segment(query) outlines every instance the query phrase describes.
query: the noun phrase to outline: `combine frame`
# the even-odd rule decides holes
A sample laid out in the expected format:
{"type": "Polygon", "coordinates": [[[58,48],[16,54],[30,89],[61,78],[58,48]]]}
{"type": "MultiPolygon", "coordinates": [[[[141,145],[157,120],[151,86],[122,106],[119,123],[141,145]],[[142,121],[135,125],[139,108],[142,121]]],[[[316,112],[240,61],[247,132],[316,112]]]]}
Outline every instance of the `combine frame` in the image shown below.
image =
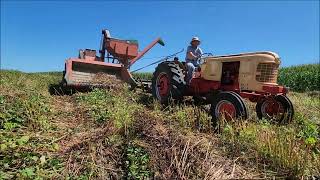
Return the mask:
{"type": "Polygon", "coordinates": [[[153,47],[158,43],[164,45],[163,41],[159,37],[152,42],[142,51],[138,53],[138,44],[136,41],[128,40],[123,40],[112,38],[108,30],[102,30],[102,37],[100,51],[99,50],[100,56],[96,56],[96,51],[91,49],[79,50],[79,58],[70,58],[66,60],[65,65],[64,77],[62,82],[65,86],[77,88],[97,86],[103,86],[100,84],[93,84],[92,82],[95,76],[99,73],[104,73],[115,76],[120,79],[128,83],[133,87],[139,86],[138,82],[136,82],[130,73],[128,69],[138,60],[153,47]]]}

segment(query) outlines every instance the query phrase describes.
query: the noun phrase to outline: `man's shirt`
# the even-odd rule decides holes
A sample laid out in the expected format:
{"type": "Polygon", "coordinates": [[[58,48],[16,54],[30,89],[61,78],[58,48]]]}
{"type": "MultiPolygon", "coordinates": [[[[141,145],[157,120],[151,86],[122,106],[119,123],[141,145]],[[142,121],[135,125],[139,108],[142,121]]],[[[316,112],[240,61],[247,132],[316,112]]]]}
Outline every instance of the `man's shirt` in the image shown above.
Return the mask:
{"type": "Polygon", "coordinates": [[[198,57],[202,56],[200,55],[203,54],[201,48],[199,47],[194,47],[190,45],[191,46],[188,46],[185,59],[187,63],[189,61],[195,61],[192,59],[188,59],[188,53],[191,52],[196,56],[198,57]]]}

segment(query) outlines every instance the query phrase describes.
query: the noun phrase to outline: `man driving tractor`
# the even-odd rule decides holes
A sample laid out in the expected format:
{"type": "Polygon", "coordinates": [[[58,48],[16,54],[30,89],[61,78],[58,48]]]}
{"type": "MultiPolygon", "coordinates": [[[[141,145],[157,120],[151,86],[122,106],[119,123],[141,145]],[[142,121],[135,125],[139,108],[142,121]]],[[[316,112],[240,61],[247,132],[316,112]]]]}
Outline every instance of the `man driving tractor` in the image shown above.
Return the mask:
{"type": "Polygon", "coordinates": [[[197,37],[193,37],[191,41],[189,46],[187,48],[186,56],[185,61],[186,59],[187,73],[187,79],[186,79],[188,84],[189,84],[193,74],[197,66],[198,67],[199,65],[198,60],[201,56],[202,55],[202,51],[200,47],[199,48],[200,43],[200,39],[197,37]]]}

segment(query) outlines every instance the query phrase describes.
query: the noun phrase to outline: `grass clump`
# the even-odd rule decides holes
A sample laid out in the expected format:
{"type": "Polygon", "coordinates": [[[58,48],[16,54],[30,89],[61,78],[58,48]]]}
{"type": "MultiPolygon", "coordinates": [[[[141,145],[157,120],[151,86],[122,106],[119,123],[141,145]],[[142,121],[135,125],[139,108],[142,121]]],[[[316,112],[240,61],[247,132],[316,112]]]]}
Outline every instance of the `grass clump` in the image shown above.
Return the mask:
{"type": "Polygon", "coordinates": [[[77,100],[81,103],[82,101],[86,105],[89,111],[90,116],[97,122],[100,123],[104,122],[110,119],[111,113],[111,109],[109,109],[106,107],[110,104],[111,106],[115,103],[113,99],[113,96],[106,91],[101,90],[97,89],[94,89],[93,91],[88,94],[81,94],[77,96],[77,100]]]}
{"type": "Polygon", "coordinates": [[[11,130],[17,127],[26,126],[36,130],[44,129],[48,129],[50,126],[49,119],[51,114],[51,110],[48,104],[48,99],[40,94],[33,92],[23,95],[19,97],[1,96],[0,94],[0,106],[1,110],[0,115],[1,122],[0,123],[0,128],[7,130],[11,130]]]}
{"type": "Polygon", "coordinates": [[[148,153],[143,148],[139,146],[134,144],[135,143],[130,143],[127,148],[126,151],[126,160],[127,178],[130,179],[147,179],[151,177],[151,173],[148,167],[150,159],[150,157],[148,153]]]}
{"type": "Polygon", "coordinates": [[[19,71],[0,70],[0,92],[3,96],[4,94],[8,95],[12,95],[23,94],[33,91],[36,92],[45,96],[49,96],[49,94],[48,89],[51,84],[57,84],[61,79],[62,75],[63,74],[58,72],[36,73],[23,73],[19,71]]]}
{"type": "MultiPolygon", "coordinates": [[[[253,156],[256,160],[257,164],[256,165],[261,167],[267,165],[276,172],[289,176],[304,176],[319,174],[319,153],[314,150],[319,149],[319,143],[314,141],[313,144],[308,143],[308,138],[303,138],[297,134],[298,130],[293,127],[288,127],[273,125],[266,123],[258,123],[251,122],[247,123],[244,123],[239,126],[239,124],[226,126],[222,134],[223,143],[231,143],[233,154],[250,153],[258,153],[258,156],[253,156]]],[[[317,131],[316,137],[319,135],[317,131]]]]}
{"type": "Polygon", "coordinates": [[[120,94],[114,91],[110,91],[101,89],[95,89],[87,94],[78,94],[77,99],[80,103],[84,103],[84,105],[88,110],[89,115],[98,123],[101,123],[109,121],[113,122],[117,128],[123,128],[127,129],[127,127],[131,125],[134,117],[134,112],[141,110],[140,106],[126,98],[124,98],[125,96],[129,97],[132,96],[131,92],[122,92],[125,94],[120,94]]]}
{"type": "Polygon", "coordinates": [[[58,159],[48,153],[44,153],[40,151],[50,152],[54,152],[58,150],[58,145],[55,143],[51,143],[53,137],[46,136],[44,135],[52,131],[52,126],[50,122],[52,114],[47,98],[36,93],[29,93],[31,94],[16,97],[6,96],[0,96],[0,155],[0,179],[13,179],[17,178],[24,179],[36,179],[55,176],[61,169],[61,164],[53,165],[50,162],[58,159]],[[46,138],[41,138],[43,136],[46,138]]]}
{"type": "MultiPolygon", "coordinates": [[[[305,94],[293,93],[290,97],[293,101],[296,111],[294,118],[294,122],[285,126],[271,123],[266,120],[261,120],[257,121],[255,115],[251,117],[248,121],[243,121],[227,122],[223,127],[221,134],[223,146],[230,147],[230,150],[226,150],[230,155],[240,154],[246,154],[246,156],[254,159],[254,165],[263,168],[267,167],[280,175],[298,177],[304,177],[318,175],[320,174],[320,146],[319,119],[319,115],[316,111],[311,114],[308,113],[316,108],[312,102],[318,103],[319,99],[314,99],[307,101],[296,101],[303,97],[296,97],[299,96],[306,96],[306,100],[308,98],[305,94]],[[310,111],[299,111],[308,107],[310,111]]],[[[249,162],[251,161],[246,159],[245,161],[249,162]]]]}
{"type": "Polygon", "coordinates": [[[55,81],[57,77],[51,74],[44,73],[38,74],[32,74],[22,73],[18,71],[0,71],[1,78],[0,91],[0,179],[40,179],[53,177],[57,177],[63,168],[60,158],[53,155],[59,148],[58,144],[53,142],[55,131],[55,127],[51,122],[54,116],[51,106],[51,98],[47,90],[50,83],[55,81]]]}

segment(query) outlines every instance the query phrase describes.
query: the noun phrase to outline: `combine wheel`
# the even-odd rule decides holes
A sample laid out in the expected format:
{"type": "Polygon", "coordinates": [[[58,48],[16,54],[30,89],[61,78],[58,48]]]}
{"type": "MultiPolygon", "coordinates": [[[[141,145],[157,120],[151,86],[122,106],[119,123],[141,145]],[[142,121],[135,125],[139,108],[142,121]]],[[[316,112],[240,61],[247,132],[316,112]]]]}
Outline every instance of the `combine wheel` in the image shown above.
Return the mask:
{"type": "Polygon", "coordinates": [[[168,104],[171,98],[174,99],[181,99],[183,96],[184,91],[186,83],[184,79],[185,77],[183,70],[179,65],[174,63],[175,62],[163,62],[158,65],[153,75],[152,82],[152,92],[153,96],[157,99],[163,104],[168,104]]]}
{"type": "Polygon", "coordinates": [[[247,109],[245,105],[245,104],[240,96],[233,92],[224,92],[217,94],[215,98],[213,100],[211,106],[211,113],[214,127],[215,126],[216,126],[218,121],[219,122],[224,119],[228,121],[231,120],[240,118],[245,119],[248,117],[247,109]]]}
{"type": "Polygon", "coordinates": [[[259,119],[263,119],[264,118],[269,120],[273,120],[279,123],[288,123],[292,121],[294,113],[294,109],[292,103],[286,96],[282,95],[278,95],[273,98],[267,99],[262,99],[264,100],[258,102],[256,106],[256,112],[259,119]]]}

